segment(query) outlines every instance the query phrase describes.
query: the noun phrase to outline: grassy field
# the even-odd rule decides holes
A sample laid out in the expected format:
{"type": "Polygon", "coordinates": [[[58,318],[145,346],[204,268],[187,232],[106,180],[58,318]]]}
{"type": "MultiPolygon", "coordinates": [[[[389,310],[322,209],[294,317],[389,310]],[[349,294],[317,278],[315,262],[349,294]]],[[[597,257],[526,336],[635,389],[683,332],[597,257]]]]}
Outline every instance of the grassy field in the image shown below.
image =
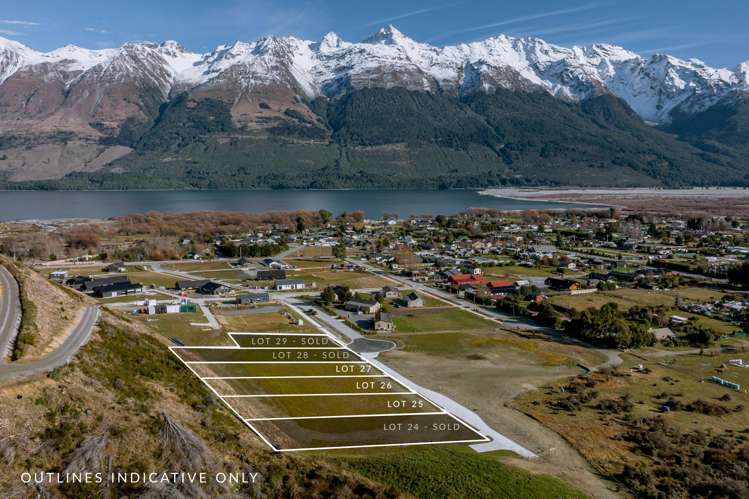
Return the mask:
{"type": "Polygon", "coordinates": [[[347,286],[351,288],[376,288],[388,285],[393,285],[392,281],[364,272],[335,271],[328,269],[323,270],[309,269],[307,270],[291,271],[287,274],[291,278],[303,279],[308,285],[314,282],[321,289],[328,286],[335,285],[347,286]]]}
{"type": "Polygon", "coordinates": [[[138,282],[148,286],[162,287],[169,288],[174,288],[178,278],[173,276],[168,275],[155,272],[143,271],[138,271],[134,272],[128,272],[128,276],[132,282],[138,282]]]}
{"type": "Polygon", "coordinates": [[[474,333],[456,332],[405,334],[396,334],[392,337],[400,342],[404,351],[422,353],[441,357],[460,358],[469,358],[479,360],[489,360],[501,357],[505,350],[512,350],[519,354],[526,355],[539,364],[549,366],[563,366],[572,367],[581,362],[591,365],[595,365],[603,361],[602,356],[589,350],[579,348],[574,357],[570,356],[569,347],[559,345],[554,343],[525,338],[510,332],[499,331],[495,332],[474,333]]]}
{"type": "Polygon", "coordinates": [[[193,271],[210,270],[216,270],[229,269],[230,267],[228,263],[224,261],[198,261],[194,262],[185,262],[165,264],[163,268],[172,270],[185,271],[189,272],[193,271]]]}
{"type": "Polygon", "coordinates": [[[141,321],[162,336],[170,340],[174,338],[186,345],[229,345],[233,344],[224,332],[191,326],[191,323],[204,323],[207,321],[201,312],[194,313],[172,314],[164,314],[153,316],[137,316],[137,320],[141,321]]]}
{"type": "Polygon", "coordinates": [[[190,274],[195,276],[198,278],[225,280],[240,280],[247,279],[248,275],[244,271],[237,269],[227,269],[225,270],[217,270],[195,271],[190,271],[190,274]]]}
{"type": "Polygon", "coordinates": [[[303,246],[298,249],[292,253],[292,257],[294,256],[307,258],[312,257],[332,257],[332,247],[314,246],[303,246]]]}
{"type": "Polygon", "coordinates": [[[349,375],[353,376],[382,374],[378,369],[367,363],[349,363],[347,364],[210,364],[194,365],[193,368],[202,376],[210,377],[287,376],[293,375],[300,376],[334,376],[349,375]]]}
{"type": "MultiPolygon", "coordinates": [[[[417,295],[422,298],[425,307],[443,307],[448,305],[446,302],[419,292],[416,292],[417,295]]],[[[414,290],[408,289],[402,289],[400,295],[404,297],[411,293],[414,290]]]]}
{"type": "Polygon", "coordinates": [[[329,269],[331,265],[338,260],[331,258],[322,258],[300,259],[293,259],[284,259],[283,261],[288,264],[296,268],[302,269],[313,268],[320,268],[329,269]]]}
{"type": "MultiPolygon", "coordinates": [[[[285,316],[281,311],[271,311],[267,312],[253,313],[246,315],[230,315],[222,314],[220,310],[215,311],[217,319],[227,331],[234,332],[264,332],[268,331],[277,332],[318,332],[314,327],[306,323],[301,326],[291,323],[289,317],[285,316]]],[[[297,319],[295,314],[289,311],[288,314],[297,319]]]]}
{"type": "Polygon", "coordinates": [[[501,460],[507,456],[502,452],[477,453],[465,446],[449,446],[433,447],[429,446],[383,450],[368,449],[362,452],[340,451],[331,454],[336,461],[371,479],[393,486],[397,490],[415,497],[455,497],[490,498],[582,498],[586,495],[556,478],[544,475],[537,475],[503,464],[501,460]]]}
{"type": "Polygon", "coordinates": [[[550,298],[550,303],[566,308],[573,308],[579,310],[590,308],[599,308],[607,303],[617,303],[621,309],[627,309],[633,306],[674,306],[678,297],[683,303],[708,301],[720,297],[725,293],[716,290],[694,287],[687,287],[672,291],[668,290],[653,290],[622,288],[615,290],[583,295],[557,295],[550,298]]]}
{"type": "Polygon", "coordinates": [[[390,378],[358,378],[348,377],[346,378],[332,378],[272,379],[230,379],[208,380],[209,384],[221,395],[283,394],[292,394],[307,393],[311,394],[340,393],[375,393],[404,392],[409,390],[390,378]]]}
{"type": "Polygon", "coordinates": [[[405,315],[394,315],[393,320],[399,333],[446,331],[457,331],[466,332],[497,329],[498,325],[476,315],[454,307],[444,307],[446,308],[424,310],[416,309],[409,309],[405,315]]]}
{"type": "Polygon", "coordinates": [[[628,430],[621,413],[598,410],[602,400],[618,400],[624,397],[632,402],[627,418],[649,418],[659,415],[668,425],[682,432],[706,431],[714,434],[724,431],[749,431],[746,405],[749,399],[746,393],[736,391],[705,381],[708,376],[717,375],[746,385],[749,381],[749,370],[727,366],[728,358],[736,358],[738,354],[714,356],[681,355],[650,361],[624,354],[623,363],[615,376],[595,375],[592,388],[596,394],[593,400],[583,404],[575,411],[559,410],[558,402],[571,396],[571,391],[559,389],[559,383],[530,392],[515,401],[514,405],[564,437],[590,461],[609,473],[618,473],[625,463],[649,463],[647,459],[619,436],[628,430]],[[679,409],[664,413],[658,410],[669,398],[689,403],[699,400],[729,409],[727,414],[717,416],[679,409]],[[644,372],[630,369],[643,363],[648,370],[644,372]],[[727,394],[728,400],[720,399],[727,394]]]}

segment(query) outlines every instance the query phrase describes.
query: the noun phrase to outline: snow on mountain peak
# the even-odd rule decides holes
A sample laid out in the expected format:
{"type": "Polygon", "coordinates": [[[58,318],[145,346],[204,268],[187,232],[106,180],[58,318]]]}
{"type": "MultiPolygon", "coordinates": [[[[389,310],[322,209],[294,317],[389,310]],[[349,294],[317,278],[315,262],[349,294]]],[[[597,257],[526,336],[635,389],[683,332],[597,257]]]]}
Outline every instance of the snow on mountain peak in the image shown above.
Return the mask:
{"type": "Polygon", "coordinates": [[[361,42],[367,44],[398,45],[411,40],[392,25],[388,25],[388,26],[380,28],[377,33],[373,34],[361,42]]]}
{"type": "Polygon", "coordinates": [[[61,64],[66,71],[96,71],[122,80],[136,74],[151,79],[167,94],[174,85],[193,86],[231,79],[247,90],[262,84],[286,85],[308,98],[323,94],[334,96],[352,87],[366,86],[401,87],[429,91],[439,88],[465,94],[476,91],[490,92],[499,87],[516,89],[541,88],[558,97],[578,101],[607,90],[622,98],[644,119],[656,122],[668,122],[672,110],[697,111],[704,109],[730,92],[749,89],[749,61],[731,69],[715,69],[696,59],[681,60],[665,53],[644,57],[618,46],[602,43],[587,46],[561,47],[536,37],[517,38],[500,35],[480,41],[440,47],[414,41],[389,24],[359,43],[346,42],[334,33],[328,33],[317,43],[290,37],[269,36],[253,42],[239,41],[219,46],[207,54],[192,53],[177,42],[127,44],[118,49],[91,50],[69,45],[45,54],[13,41],[0,38],[0,83],[21,68],[44,63],[61,64]]]}

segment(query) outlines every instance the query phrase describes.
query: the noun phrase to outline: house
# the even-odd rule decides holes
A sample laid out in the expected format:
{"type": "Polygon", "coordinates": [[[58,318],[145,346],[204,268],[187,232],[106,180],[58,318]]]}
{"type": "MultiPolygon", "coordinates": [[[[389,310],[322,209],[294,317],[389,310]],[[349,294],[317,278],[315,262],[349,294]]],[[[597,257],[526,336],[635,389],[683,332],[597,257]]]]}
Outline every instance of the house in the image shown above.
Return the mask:
{"type": "Polygon", "coordinates": [[[224,294],[230,291],[230,288],[227,286],[213,281],[209,281],[198,288],[197,287],[197,292],[201,294],[210,295],[219,295],[224,294]]]}
{"type": "Polygon", "coordinates": [[[410,292],[402,301],[406,308],[419,308],[424,306],[423,299],[414,292],[410,292]]]}
{"type": "Polygon", "coordinates": [[[390,286],[386,286],[382,288],[381,293],[382,296],[387,299],[395,299],[400,298],[400,292],[398,288],[390,286]]]}
{"type": "Polygon", "coordinates": [[[287,277],[286,271],[283,269],[272,269],[268,270],[257,270],[256,280],[265,281],[274,280],[285,280],[287,277]]]}
{"type": "Polygon", "coordinates": [[[676,315],[672,315],[669,320],[674,324],[681,325],[689,323],[689,319],[685,317],[676,315]]]}
{"type": "Polygon", "coordinates": [[[130,282],[128,277],[123,275],[124,276],[117,276],[98,278],[90,278],[84,282],[81,286],[80,290],[86,293],[90,293],[94,291],[95,288],[102,287],[118,283],[128,283],[130,282]]]}
{"type": "Polygon", "coordinates": [[[102,269],[104,272],[117,273],[125,272],[126,268],[123,262],[122,261],[118,261],[110,264],[106,266],[102,269]]]}
{"type": "Polygon", "coordinates": [[[92,288],[93,295],[102,298],[116,297],[140,293],[143,293],[143,285],[139,283],[132,283],[128,280],[123,282],[116,282],[99,286],[92,288]]]}
{"type": "Polygon", "coordinates": [[[305,288],[305,284],[304,280],[300,279],[280,279],[275,281],[275,289],[281,291],[296,290],[300,290],[305,288]]]}
{"type": "Polygon", "coordinates": [[[205,279],[201,280],[189,280],[177,281],[176,285],[176,289],[181,291],[194,290],[198,289],[210,282],[210,280],[205,279]]]}
{"type": "Polygon", "coordinates": [[[470,284],[481,284],[484,280],[484,276],[481,274],[476,275],[472,274],[455,274],[449,276],[449,280],[451,284],[459,286],[470,284]]]}
{"type": "Polygon", "coordinates": [[[651,329],[648,331],[655,336],[656,340],[660,342],[667,340],[672,339],[676,337],[675,333],[668,327],[659,328],[651,329]]]}
{"type": "Polygon", "coordinates": [[[395,331],[395,325],[391,317],[391,314],[378,311],[375,315],[372,325],[373,325],[373,329],[377,332],[389,333],[395,331]]]}
{"type": "Polygon", "coordinates": [[[515,291],[516,287],[515,283],[511,281],[503,280],[493,280],[486,283],[486,285],[490,292],[494,295],[505,295],[510,294],[515,291]]]}
{"type": "Polygon", "coordinates": [[[562,278],[548,277],[544,282],[546,286],[547,286],[553,290],[560,291],[572,291],[576,290],[580,288],[580,283],[572,279],[562,278]]]}
{"type": "Polygon", "coordinates": [[[367,314],[374,314],[381,310],[381,304],[376,301],[372,301],[352,299],[344,303],[344,310],[367,314]]]}
{"type": "Polygon", "coordinates": [[[241,305],[245,305],[271,301],[270,300],[269,293],[265,292],[261,292],[259,293],[249,293],[238,295],[236,298],[236,304],[241,305]]]}
{"type": "Polygon", "coordinates": [[[54,281],[62,283],[66,281],[68,277],[68,271],[59,270],[58,271],[54,271],[49,274],[49,278],[54,281]]]}

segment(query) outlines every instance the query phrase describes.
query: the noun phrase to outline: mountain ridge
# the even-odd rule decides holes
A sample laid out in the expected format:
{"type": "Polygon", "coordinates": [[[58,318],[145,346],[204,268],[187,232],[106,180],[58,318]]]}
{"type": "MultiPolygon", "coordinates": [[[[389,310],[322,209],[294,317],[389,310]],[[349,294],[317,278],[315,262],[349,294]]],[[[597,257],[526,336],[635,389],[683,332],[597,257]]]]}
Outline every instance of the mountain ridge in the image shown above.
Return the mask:
{"type": "MultiPolygon", "coordinates": [[[[536,85],[557,97],[580,101],[604,89],[623,99],[645,120],[661,124],[670,122],[671,111],[682,106],[691,113],[703,111],[732,92],[749,90],[749,60],[732,68],[713,68],[697,59],[682,59],[659,53],[646,58],[619,46],[601,43],[584,46],[565,47],[548,43],[537,36],[516,38],[500,35],[475,42],[440,47],[414,41],[390,25],[357,43],[347,42],[331,31],[318,41],[303,40],[292,36],[267,36],[253,42],[239,41],[221,45],[203,54],[189,51],[176,41],[128,43],[119,48],[94,50],[69,45],[46,53],[36,51],[18,42],[0,38],[0,84],[24,67],[47,63],[64,65],[70,71],[88,71],[98,65],[110,66],[124,55],[135,50],[153,53],[164,60],[160,62],[173,78],[172,85],[204,85],[234,66],[245,65],[254,69],[254,75],[260,79],[277,77],[284,63],[307,98],[334,96],[340,80],[365,75],[373,66],[384,65],[393,73],[402,72],[422,76],[409,82],[412,89],[430,90],[460,87],[464,82],[465,66],[477,67],[479,72],[491,72],[491,68],[510,68],[523,78],[526,84],[536,85]]],[[[257,83],[248,77],[246,85],[257,83]]]]}
{"type": "Polygon", "coordinates": [[[741,140],[749,128],[730,108],[742,102],[749,88],[749,61],[731,69],[714,69],[697,60],[683,60],[660,54],[647,58],[607,43],[567,49],[533,37],[515,38],[501,35],[478,42],[440,47],[414,41],[390,25],[356,44],[329,33],[317,41],[271,36],[252,42],[234,41],[202,54],[191,52],[175,41],[128,43],[117,49],[90,50],[69,45],[44,54],[7,39],[0,39],[0,185],[7,188],[239,188],[412,187],[435,188],[490,187],[497,184],[654,185],[747,185],[749,174],[741,140]],[[702,116],[712,117],[709,131],[690,122],[702,116]],[[732,143],[722,143],[720,130],[730,130],[732,143]]]}

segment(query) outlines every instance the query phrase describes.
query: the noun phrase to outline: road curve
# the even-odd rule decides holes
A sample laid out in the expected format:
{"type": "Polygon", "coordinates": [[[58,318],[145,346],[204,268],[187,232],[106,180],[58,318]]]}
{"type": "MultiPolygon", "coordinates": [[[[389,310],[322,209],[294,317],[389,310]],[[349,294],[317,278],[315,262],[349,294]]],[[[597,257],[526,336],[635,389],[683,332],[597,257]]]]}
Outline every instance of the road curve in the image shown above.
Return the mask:
{"type": "Polygon", "coordinates": [[[0,286],[2,290],[0,297],[0,363],[2,363],[5,357],[11,353],[12,346],[18,333],[21,320],[21,308],[18,283],[10,272],[5,268],[0,265],[0,286]]]}
{"type": "Polygon", "coordinates": [[[59,348],[40,359],[29,362],[20,362],[9,364],[0,364],[0,382],[45,373],[68,363],[78,351],[89,339],[99,315],[99,308],[93,305],[87,307],[80,322],[62,344],[59,348]]]}

